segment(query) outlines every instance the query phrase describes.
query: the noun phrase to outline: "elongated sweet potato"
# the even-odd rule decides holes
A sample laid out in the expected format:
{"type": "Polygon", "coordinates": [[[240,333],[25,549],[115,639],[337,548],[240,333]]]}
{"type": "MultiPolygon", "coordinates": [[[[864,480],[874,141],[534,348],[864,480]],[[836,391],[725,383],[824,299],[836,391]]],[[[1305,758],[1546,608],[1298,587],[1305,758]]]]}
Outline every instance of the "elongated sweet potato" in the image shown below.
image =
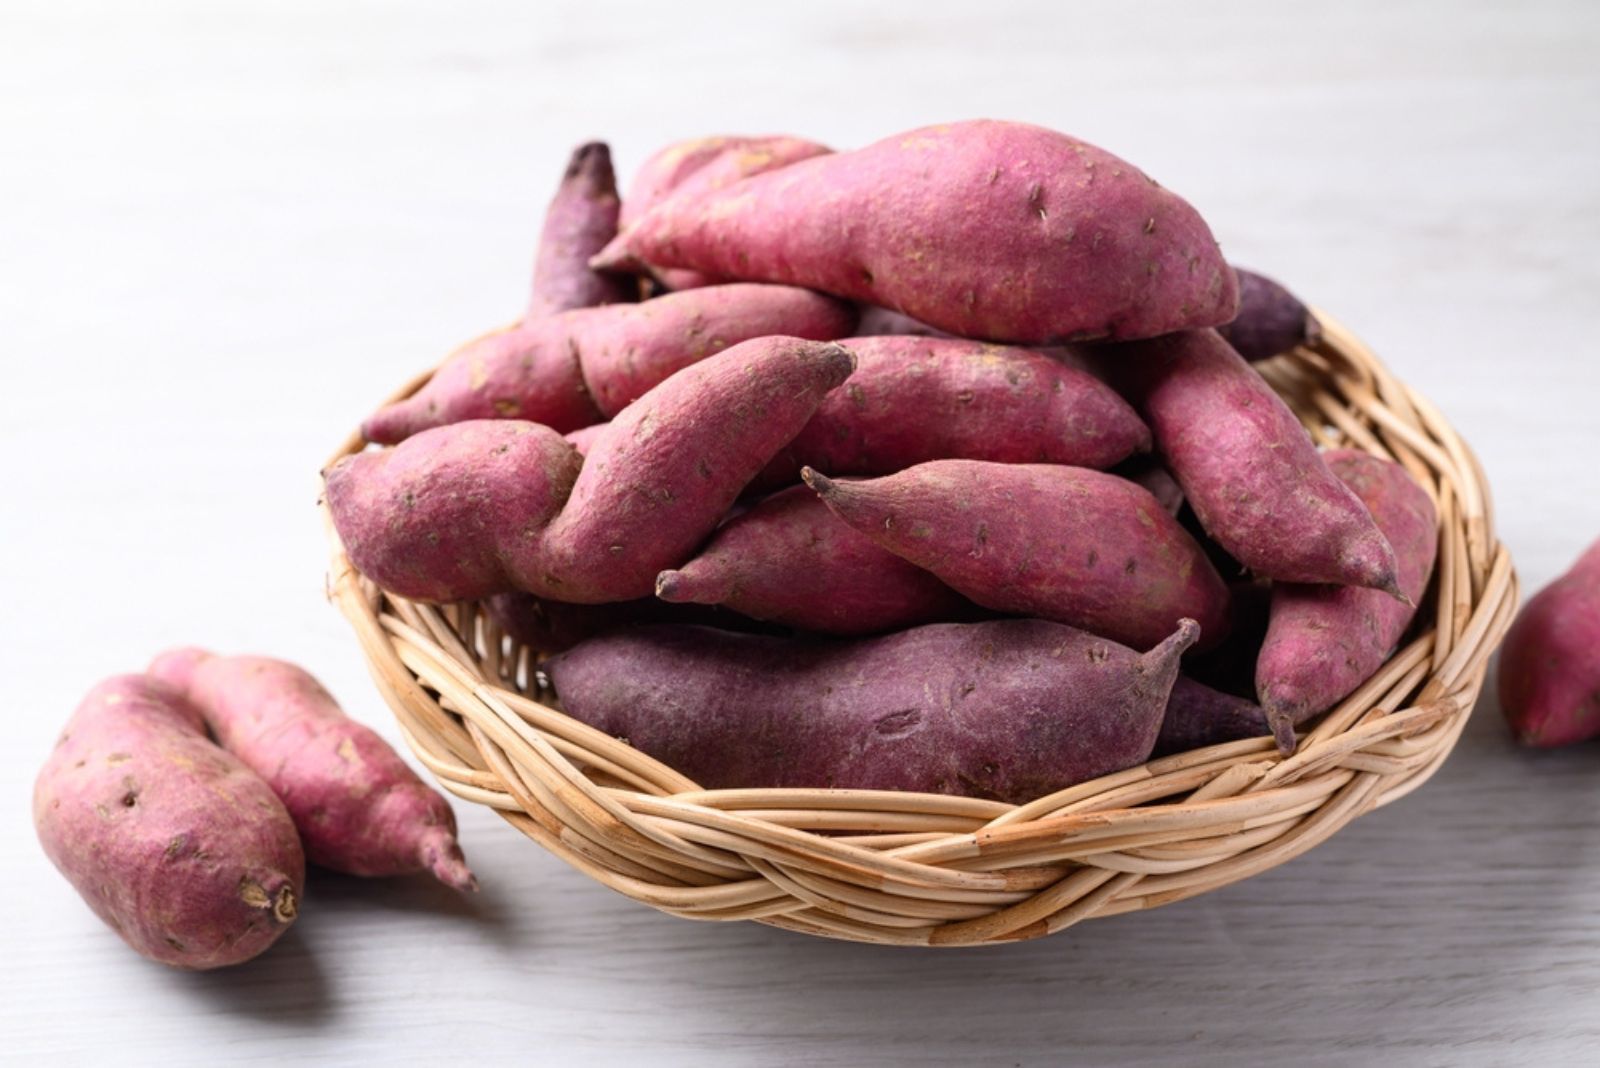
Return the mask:
{"type": "Polygon", "coordinates": [[[446,799],[428,787],[378,734],[347,716],[328,692],[306,670],[285,661],[255,656],[220,657],[199,648],[182,648],[163,653],[150,665],[149,674],[181,690],[200,712],[219,743],[266,781],[288,810],[311,862],[352,876],[383,877],[427,871],[457,890],[477,889],[457,843],[455,819],[446,799]]]}
{"type": "Polygon", "coordinates": [[[567,713],[634,746],[709,788],[811,787],[899,790],[975,796],[1020,803],[1145,761],[1156,739],[1181,652],[1194,641],[1198,627],[1188,619],[1152,652],[1142,655],[1070,627],[1039,620],[998,620],[971,624],[934,624],[872,639],[832,642],[736,635],[694,626],[637,628],[592,640],[549,660],[545,666],[567,713]]]}
{"type": "Polygon", "coordinates": [[[567,500],[584,460],[558,433],[537,424],[512,420],[476,420],[424,431],[392,449],[357,454],[340,460],[325,473],[325,493],[332,521],[354,566],[388,592],[416,600],[440,602],[479,598],[513,589],[541,570],[542,532],[567,500]]]}
{"type": "Polygon", "coordinates": [[[1228,322],[1236,312],[1237,283],[1201,217],[1186,203],[1119,158],[1061,133],[1023,124],[983,120],[916,129],[855,151],[819,156],[749,178],[707,195],[665,200],[643,215],[593,262],[602,269],[641,261],[653,267],[691,268],[711,276],[802,285],[894,309],[962,337],[1031,343],[1098,338],[1131,339],[1228,322]]]}
{"type": "Polygon", "coordinates": [[[131,675],[109,678],[91,690],[66,727],[34,784],[33,806],[36,831],[47,855],[93,910],[135,950],[149,958],[180,968],[206,969],[241,963],[266,950],[296,917],[303,890],[305,860],[295,827],[281,802],[255,773],[206,738],[200,715],[175,689],[157,680],[131,675]]]}
{"type": "Polygon", "coordinates": [[[714,135],[669,143],[655,152],[640,165],[629,185],[622,207],[619,226],[622,230],[628,228],[644,213],[664,199],[688,177],[727,149],[749,142],[755,138],[737,135],[714,135]]]}
{"type": "Polygon", "coordinates": [[[1152,756],[1161,757],[1246,738],[1264,736],[1270,733],[1265,713],[1255,702],[1213,689],[1181,673],[1175,680],[1152,756]]]}
{"type": "Polygon", "coordinates": [[[803,478],[841,519],[886,549],[927,570],[976,603],[995,610],[1035,616],[1071,624],[1142,650],[1156,645],[1183,617],[1199,620],[1202,641],[1213,645],[1223,637],[1227,619],[1227,589],[1193,540],[1146,490],[1114,475],[1068,466],[947,460],[922,464],[883,478],[838,482],[807,468],[803,478]]]}
{"type": "Polygon", "coordinates": [[[1218,327],[1218,331],[1245,360],[1253,362],[1267,359],[1287,352],[1300,345],[1313,342],[1320,336],[1321,328],[1315,317],[1303,303],[1281,284],[1258,273],[1236,268],[1240,293],[1238,314],[1232,322],[1218,327]]]}
{"type": "Polygon", "coordinates": [[[1498,686],[1502,709],[1519,742],[1533,747],[1556,747],[1600,737],[1600,544],[1598,540],[1579,558],[1572,568],[1529,600],[1508,633],[1500,652],[1498,686]]]}
{"type": "Polygon", "coordinates": [[[536,319],[573,309],[629,301],[637,296],[637,284],[626,277],[592,269],[587,262],[616,235],[620,205],[609,150],[603,142],[590,142],[576,148],[555,196],[547,210],[535,260],[531,295],[524,319],[536,319]]]}
{"type": "Polygon", "coordinates": [[[782,451],[755,484],[763,488],[792,484],[804,465],[836,475],[885,475],[925,461],[956,458],[1015,463],[1056,463],[1104,469],[1150,447],[1150,432],[1127,403],[1096,377],[1030,349],[954,339],[884,336],[849,339],[843,343],[857,356],[857,370],[845,386],[828,397],[798,436],[782,451]]]}
{"type": "Polygon", "coordinates": [[[509,593],[485,599],[483,609],[513,639],[546,654],[565,650],[587,639],[627,627],[652,624],[702,625],[743,632],[774,632],[778,629],[719,606],[669,603],[652,597],[630,601],[600,604],[577,604],[546,600],[524,593],[509,593]]]}
{"type": "Polygon", "coordinates": [[[1281,582],[1338,584],[1383,589],[1398,597],[1395,552],[1355,493],[1331,472],[1301,424],[1274,391],[1214,330],[1188,332],[1123,346],[1102,359],[1102,365],[1146,419],[1159,450],[1203,527],[1222,548],[1255,573],[1281,582]]]}
{"type": "Polygon", "coordinates": [[[544,533],[542,567],[518,586],[541,597],[580,603],[620,601],[651,595],[659,572],[682,565],[715,527],[751,479],[806,424],[825,394],[851,374],[855,358],[841,346],[786,337],[765,337],[742,343],[679,372],[621,412],[593,442],[566,504],[544,533]]]}
{"type": "Polygon", "coordinates": [[[837,518],[808,486],[795,486],[764,499],[722,526],[701,552],[678,569],[663,571],[656,580],[656,596],[665,601],[724,605],[745,616],[821,633],[855,636],[970,617],[974,607],[930,573],[898,557],[837,518]]]}
{"type": "Polygon", "coordinates": [[[854,309],[816,293],[790,287],[736,285],[710,287],[638,303],[574,310],[480,338],[455,353],[414,396],[380,409],[362,425],[367,440],[392,444],[424,429],[474,419],[518,419],[541,423],[562,433],[599,423],[681,368],[749,338],[781,335],[828,340],[848,334],[854,323],[854,309]]]}
{"type": "Polygon", "coordinates": [[[1361,588],[1279,584],[1274,587],[1266,636],[1256,664],[1256,688],[1282,752],[1295,750],[1294,726],[1328,710],[1368,679],[1386,660],[1409,624],[1431,575],[1438,543],[1437,515],[1430,497],[1400,465],[1359,451],[1338,449],[1325,455],[1329,469],[1351,488],[1393,546],[1398,563],[1399,589],[1407,601],[1398,600],[1383,592],[1361,588]]]}

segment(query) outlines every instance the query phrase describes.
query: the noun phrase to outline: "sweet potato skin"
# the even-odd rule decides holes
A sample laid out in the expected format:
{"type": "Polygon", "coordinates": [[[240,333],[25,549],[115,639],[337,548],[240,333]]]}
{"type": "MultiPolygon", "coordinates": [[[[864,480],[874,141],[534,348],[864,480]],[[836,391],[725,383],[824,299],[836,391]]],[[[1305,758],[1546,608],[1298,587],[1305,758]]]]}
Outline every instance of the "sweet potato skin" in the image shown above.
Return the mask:
{"type": "Polygon", "coordinates": [[[1306,306],[1284,286],[1268,277],[1245,269],[1235,268],[1239,283],[1240,297],[1238,314],[1232,322],[1218,327],[1219,334],[1248,362],[1257,362],[1288,352],[1298,346],[1314,342],[1321,334],[1320,324],[1306,306]]]}
{"type": "Polygon", "coordinates": [[[656,580],[656,596],[665,601],[723,605],[748,617],[826,634],[858,636],[935,622],[970,618],[975,608],[929,572],[901,559],[838,519],[807,486],[795,486],[764,499],[723,525],[699,554],[678,569],[663,571],[656,580]]]}
{"type": "Polygon", "coordinates": [[[1351,585],[1396,591],[1395,552],[1355,493],[1331,472],[1301,424],[1274,391],[1215,331],[1205,329],[1127,345],[1101,357],[1101,364],[1147,422],[1161,454],[1205,530],[1226,551],[1257,574],[1282,582],[1351,585]]]}
{"type": "Polygon", "coordinates": [[[590,142],[575,148],[556,194],[546,212],[535,258],[531,293],[524,319],[536,319],[573,309],[630,301],[637,295],[637,285],[629,278],[589,268],[588,261],[616,236],[620,207],[609,149],[603,142],[590,142]]]}
{"type": "Polygon", "coordinates": [[[484,611],[508,636],[542,653],[561,652],[595,636],[628,627],[663,623],[709,626],[731,631],[769,633],[779,630],[719,606],[669,603],[652,597],[630,601],[599,604],[577,604],[541,599],[525,593],[508,593],[486,599],[483,604],[484,611]]]}
{"type": "Polygon", "coordinates": [[[1181,673],[1174,682],[1152,757],[1161,757],[1242,739],[1268,735],[1270,731],[1264,711],[1252,701],[1213,689],[1181,673]]]}
{"type": "Polygon", "coordinates": [[[586,456],[591,445],[604,430],[606,423],[598,423],[590,426],[571,431],[563,435],[566,441],[581,455],[586,456]]]}
{"type": "Polygon", "coordinates": [[[35,782],[33,800],[35,827],[46,854],[96,914],[140,954],[174,967],[201,970],[241,963],[266,950],[295,919],[304,884],[304,855],[291,818],[263,780],[206,738],[199,714],[171,687],[141,675],[108,678],[90,691],[69,722],[35,782]]]}
{"type": "Polygon", "coordinates": [[[375,731],[349,718],[322,685],[301,667],[281,660],[254,656],[218,656],[198,648],[182,648],[158,656],[147,673],[180,690],[201,713],[220,745],[261,776],[285,805],[312,863],[351,875],[381,877],[428,871],[457,890],[477,889],[457,843],[454,815],[444,797],[429,788],[375,731]]]}
{"type": "Polygon", "coordinates": [[[737,635],[694,627],[641,627],[592,640],[546,662],[545,667],[569,715],[630,743],[708,788],[813,787],[920,791],[1022,802],[1144,761],[1154,743],[1182,650],[1196,637],[1192,620],[1145,656],[1076,629],[1040,620],[999,620],[969,624],[937,624],[847,643],[737,635]]]}
{"type": "Polygon", "coordinates": [[[932,460],[959,458],[1011,463],[1055,463],[1104,469],[1151,447],[1150,431],[1121,397],[1094,376],[1034,350],[955,339],[883,336],[854,338],[841,342],[857,356],[857,369],[847,384],[826,398],[811,420],[756,481],[761,488],[792,484],[805,465],[833,475],[882,475],[932,460]]]}
{"type": "Polygon", "coordinates": [[[334,525],[355,568],[388,592],[416,600],[440,602],[479,598],[512,589],[540,570],[540,537],[569,495],[584,461],[557,432],[536,424],[510,420],[480,420],[427,430],[386,451],[359,453],[340,460],[325,473],[325,496],[334,525]]]}
{"type": "Polygon", "coordinates": [[[747,143],[755,138],[736,135],[713,135],[670,143],[655,152],[640,165],[629,185],[622,207],[619,223],[620,229],[627,229],[643,214],[664,199],[688,177],[727,149],[747,143]]]}
{"type": "Polygon", "coordinates": [[[1519,743],[1534,747],[1557,747],[1600,737],[1600,544],[1597,540],[1565,574],[1536,594],[1522,609],[1500,649],[1498,689],[1503,711],[1519,743]]]}
{"type": "Polygon", "coordinates": [[[476,419],[517,419],[540,423],[562,433],[602,422],[677,370],[753,336],[785,335],[829,340],[849,333],[854,323],[853,308],[818,294],[790,287],[737,285],[708,287],[638,303],[572,310],[480,338],[454,353],[414,396],[380,409],[362,425],[367,440],[389,445],[431,427],[476,419]]]}
{"type": "Polygon", "coordinates": [[[1362,684],[1383,664],[1411,621],[1431,575],[1438,543],[1437,515],[1430,497],[1399,464],[1356,450],[1334,450],[1325,455],[1328,468],[1352,489],[1394,548],[1398,563],[1399,587],[1409,604],[1380,591],[1360,588],[1277,584],[1273,591],[1267,632],[1256,666],[1256,691],[1283,752],[1294,751],[1294,726],[1326,711],[1362,684]]]}
{"type": "Polygon", "coordinates": [[[1194,541],[1146,490],[1114,475],[1070,466],[945,460],[922,464],[883,478],[847,482],[833,480],[808,469],[803,477],[837,516],[881,546],[930,571],[967,598],[986,608],[1065,622],[1141,650],[1153,647],[1184,617],[1199,621],[1203,643],[1221,640],[1227,623],[1227,589],[1194,541]]]}
{"type": "Polygon", "coordinates": [[[1230,321],[1236,312],[1237,282],[1195,209],[1123,160],[1064,134],[1025,124],[981,120],[913,130],[855,151],[819,156],[738,182],[710,195],[666,200],[642,216],[593,262],[601,267],[641,260],[655,267],[686,267],[713,276],[801,285],[891,308],[958,336],[1025,343],[1139,338],[1230,321]]]}
{"type": "Polygon", "coordinates": [[[827,392],[845,380],[854,368],[854,356],[838,345],[785,337],[763,337],[740,344],[679,372],[621,412],[593,442],[567,502],[544,533],[542,568],[518,586],[543,598],[581,603],[623,601],[651,595],[659,572],[681,565],[711,532],[756,473],[800,430],[827,392]]]}

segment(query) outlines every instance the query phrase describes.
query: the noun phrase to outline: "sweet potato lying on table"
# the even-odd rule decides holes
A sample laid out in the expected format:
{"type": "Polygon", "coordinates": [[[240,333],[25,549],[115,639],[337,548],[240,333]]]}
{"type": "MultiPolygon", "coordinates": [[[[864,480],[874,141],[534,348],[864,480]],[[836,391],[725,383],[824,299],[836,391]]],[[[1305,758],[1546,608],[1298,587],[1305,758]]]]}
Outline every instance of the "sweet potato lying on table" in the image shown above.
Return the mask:
{"type": "Polygon", "coordinates": [[[1502,645],[1499,666],[1499,693],[1504,713],[1519,741],[1528,746],[1551,747],[1571,744],[1600,736],[1600,541],[1587,550],[1569,571],[1534,596],[1523,608],[1502,645]]]}
{"type": "Polygon", "coordinates": [[[545,668],[568,714],[629,743],[708,788],[814,787],[918,791],[1024,802],[1146,760],[1155,742],[1182,651],[1195,641],[1197,626],[1190,620],[1145,655],[1073,628],[1040,620],[999,620],[977,623],[932,625],[848,643],[738,635],[698,627],[641,627],[594,639],[546,661],[545,668]]]}

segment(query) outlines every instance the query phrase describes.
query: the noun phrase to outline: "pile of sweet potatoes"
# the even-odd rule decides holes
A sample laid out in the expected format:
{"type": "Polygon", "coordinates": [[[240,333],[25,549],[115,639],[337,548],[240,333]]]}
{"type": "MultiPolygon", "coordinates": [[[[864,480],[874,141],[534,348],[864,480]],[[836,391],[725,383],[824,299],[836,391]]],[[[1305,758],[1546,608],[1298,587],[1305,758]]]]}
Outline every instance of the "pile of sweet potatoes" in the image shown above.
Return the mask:
{"type": "Polygon", "coordinates": [[[389,595],[435,602],[482,599],[505,633],[536,648],[561,707],[711,786],[849,786],[946,792],[1022,801],[1174,750],[1270,733],[1287,753],[1303,725],[1360,687],[1402,638],[1429,583],[1437,534],[1432,498],[1399,464],[1355,453],[1324,454],[1253,364],[1317,343],[1317,319],[1281,284],[1229,266],[1198,211],[1127,162],[1084,142],[1034,125],[978,120],[919,129],[845,152],[795,137],[710,137],[664,146],[640,168],[619,211],[597,199],[586,224],[566,221],[592,251],[560,291],[601,295],[468,344],[416,392],[366,421],[371,448],[325,471],[325,500],[352,563],[389,595]],[[607,304],[624,278],[641,300],[607,304]]]}

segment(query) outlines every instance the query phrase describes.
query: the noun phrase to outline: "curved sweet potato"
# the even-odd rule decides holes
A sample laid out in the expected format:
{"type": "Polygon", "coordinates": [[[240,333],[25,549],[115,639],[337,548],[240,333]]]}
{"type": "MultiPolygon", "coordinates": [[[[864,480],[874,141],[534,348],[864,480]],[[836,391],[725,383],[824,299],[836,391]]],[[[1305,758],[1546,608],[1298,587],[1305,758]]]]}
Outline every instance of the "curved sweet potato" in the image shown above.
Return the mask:
{"type": "Polygon", "coordinates": [[[1240,294],[1238,314],[1234,320],[1217,328],[1219,333],[1245,360],[1252,362],[1268,359],[1314,341],[1321,335],[1321,325],[1306,306],[1286,288],[1268,277],[1236,267],[1240,294]]]}
{"type": "Polygon", "coordinates": [[[347,874],[370,877],[393,876],[425,871],[457,890],[476,890],[477,884],[457,845],[454,814],[442,795],[429,788],[375,731],[347,717],[329,693],[306,670],[285,661],[255,656],[220,657],[199,648],[169,650],[150,665],[149,674],[181,690],[201,713],[219,743],[266,781],[288,810],[311,862],[347,874]]]}
{"type": "Polygon", "coordinates": [[[1236,314],[1237,282],[1195,209],[1123,160],[1079,140],[1032,125],[981,120],[918,129],[854,151],[810,158],[700,196],[665,200],[646,213],[593,261],[598,268],[634,263],[694,269],[713,277],[793,283],[898,310],[937,328],[965,337],[1031,343],[1097,338],[1132,339],[1227,322],[1236,314]]]}
{"type": "Polygon", "coordinates": [[[887,551],[837,518],[808,486],[795,486],[764,499],[720,527],[704,549],[678,569],[663,571],[656,580],[656,596],[665,601],[723,605],[747,617],[822,633],[855,636],[969,617],[974,607],[930,573],[887,551]]]}
{"type": "Polygon", "coordinates": [[[709,788],[813,787],[919,791],[1023,802],[1145,761],[1155,741],[1182,651],[1195,640],[1197,625],[1185,619],[1174,634],[1145,655],[1066,626],[1039,620],[999,620],[969,624],[937,624],[854,642],[827,642],[738,635],[698,627],[644,627],[594,639],[545,662],[567,714],[626,741],[709,788]]]}
{"type": "Polygon", "coordinates": [[[1180,674],[1174,683],[1152,757],[1160,757],[1252,737],[1264,736],[1270,733],[1265,712],[1252,701],[1221,692],[1180,674]]]}
{"type": "Polygon", "coordinates": [[[573,309],[630,301],[637,296],[637,286],[631,279],[590,268],[587,262],[616,235],[620,205],[609,150],[602,141],[583,144],[574,151],[557,192],[547,210],[535,259],[531,295],[524,319],[536,319],[573,309]]]}
{"type": "Polygon", "coordinates": [[[847,384],[826,398],[810,421],[755,482],[760,489],[793,484],[804,466],[837,475],[882,475],[937,459],[970,459],[1012,463],[1055,463],[1103,469],[1151,446],[1150,432],[1126,402],[1096,377],[1034,350],[956,339],[880,335],[842,341],[857,356],[857,369],[847,384]]]}
{"type": "Polygon", "coordinates": [[[1395,552],[1357,495],[1331,472],[1299,421],[1272,389],[1215,331],[1201,330],[1120,346],[1100,363],[1146,419],[1159,450],[1204,529],[1226,551],[1257,574],[1282,582],[1331,584],[1378,588],[1398,596],[1395,552]]]}
{"type": "Polygon", "coordinates": [[[1536,594],[1522,609],[1501,647],[1499,666],[1499,694],[1505,716],[1521,744],[1538,747],[1556,747],[1600,737],[1600,542],[1593,544],[1566,573],[1536,594]]]}
{"type": "Polygon", "coordinates": [[[1145,489],[1109,474],[1068,466],[948,460],[922,464],[883,478],[837,482],[807,468],[803,478],[841,519],[883,547],[932,573],[982,607],[1069,623],[1136,648],[1151,648],[1185,617],[1200,621],[1202,641],[1213,645],[1223,637],[1227,621],[1227,589],[1193,540],[1145,489]]]}
{"type": "Polygon", "coordinates": [[[1431,575],[1438,543],[1437,515],[1430,497],[1399,464],[1357,450],[1335,450],[1326,454],[1327,467],[1357,495],[1393,548],[1398,562],[1399,589],[1405,602],[1378,590],[1320,585],[1277,584],[1273,590],[1267,633],[1256,664],[1256,690],[1282,752],[1295,750],[1294,726],[1326,711],[1366,681],[1385,661],[1411,621],[1431,575]]]}
{"type": "Polygon", "coordinates": [[[33,800],[35,828],[46,853],[95,913],[141,955],[179,968],[206,969],[244,962],[270,947],[296,917],[304,883],[304,855],[291,818],[265,781],[206,738],[200,715],[173,687],[142,675],[110,677],[91,690],[69,722],[35,782],[33,800]]]}

